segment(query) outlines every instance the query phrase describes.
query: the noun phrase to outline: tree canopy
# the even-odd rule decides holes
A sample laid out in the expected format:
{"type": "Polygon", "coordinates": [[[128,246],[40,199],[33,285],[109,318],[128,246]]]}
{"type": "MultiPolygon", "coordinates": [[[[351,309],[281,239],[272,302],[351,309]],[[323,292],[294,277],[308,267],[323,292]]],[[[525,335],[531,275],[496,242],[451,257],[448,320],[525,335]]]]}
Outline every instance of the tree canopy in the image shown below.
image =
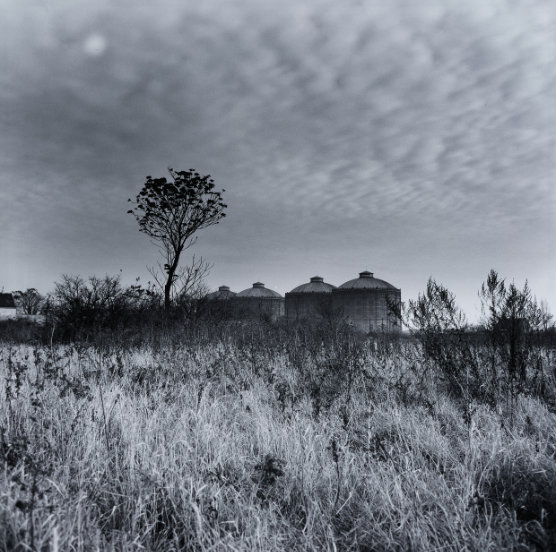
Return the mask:
{"type": "Polygon", "coordinates": [[[225,215],[226,204],[222,201],[222,193],[226,190],[216,191],[214,181],[210,175],[202,176],[193,169],[186,171],[179,171],[169,168],[171,179],[146,177],[146,181],[135,200],[135,207],[127,212],[134,215],[139,224],[140,230],[157,242],[164,258],[164,268],[167,278],[164,288],[166,309],[170,307],[170,292],[178,276],[177,270],[181,253],[195,242],[197,232],[202,229],[217,224],[225,215]]]}

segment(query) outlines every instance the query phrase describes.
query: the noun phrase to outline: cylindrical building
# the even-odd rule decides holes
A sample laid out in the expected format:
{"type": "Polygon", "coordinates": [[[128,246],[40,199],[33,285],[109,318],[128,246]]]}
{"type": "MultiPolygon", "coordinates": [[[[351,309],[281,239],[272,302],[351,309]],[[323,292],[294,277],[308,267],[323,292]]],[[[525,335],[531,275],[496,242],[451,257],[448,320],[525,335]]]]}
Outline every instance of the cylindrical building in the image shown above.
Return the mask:
{"type": "Polygon", "coordinates": [[[285,307],[286,317],[288,321],[317,321],[332,315],[332,290],[337,287],[324,282],[323,278],[319,276],[310,277],[310,282],[297,287],[285,294],[285,307]]]}
{"type": "Polygon", "coordinates": [[[332,306],[335,311],[341,313],[343,317],[358,329],[365,332],[393,332],[401,330],[400,322],[395,313],[401,304],[401,290],[383,280],[375,278],[371,272],[365,271],[360,273],[358,278],[346,282],[332,291],[332,306]]]}
{"type": "Polygon", "coordinates": [[[276,320],[284,315],[284,298],[275,291],[265,288],[264,284],[260,282],[255,282],[252,287],[238,293],[233,299],[234,309],[238,318],[276,320]]]}
{"type": "Polygon", "coordinates": [[[229,287],[224,285],[219,287],[217,291],[207,294],[207,300],[212,301],[220,301],[224,300],[224,301],[228,300],[237,295],[236,293],[231,291],[229,287]]]}
{"type": "Polygon", "coordinates": [[[228,286],[220,286],[217,291],[210,293],[206,296],[208,313],[212,316],[216,316],[228,319],[234,315],[234,306],[232,300],[237,294],[231,291],[228,286]]]}

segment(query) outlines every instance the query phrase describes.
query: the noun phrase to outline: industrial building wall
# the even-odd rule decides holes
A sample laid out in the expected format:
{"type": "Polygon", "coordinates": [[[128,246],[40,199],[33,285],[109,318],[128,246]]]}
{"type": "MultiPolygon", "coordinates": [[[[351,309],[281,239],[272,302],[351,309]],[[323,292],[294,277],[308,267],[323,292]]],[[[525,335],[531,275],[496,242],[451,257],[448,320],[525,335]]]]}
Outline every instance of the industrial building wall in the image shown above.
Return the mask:
{"type": "Polygon", "coordinates": [[[289,321],[310,320],[319,320],[331,313],[332,300],[331,293],[302,293],[298,294],[286,293],[285,304],[286,317],[289,321]]]}
{"type": "Polygon", "coordinates": [[[399,323],[391,312],[390,303],[393,302],[400,304],[401,300],[401,292],[398,290],[367,290],[348,289],[346,290],[334,290],[333,294],[333,306],[334,310],[339,312],[358,329],[364,332],[375,331],[400,331],[399,323]]]}
{"type": "Polygon", "coordinates": [[[280,297],[235,297],[231,300],[235,314],[238,318],[253,319],[267,318],[271,320],[275,320],[283,316],[285,311],[284,303],[284,299],[280,297]]]}

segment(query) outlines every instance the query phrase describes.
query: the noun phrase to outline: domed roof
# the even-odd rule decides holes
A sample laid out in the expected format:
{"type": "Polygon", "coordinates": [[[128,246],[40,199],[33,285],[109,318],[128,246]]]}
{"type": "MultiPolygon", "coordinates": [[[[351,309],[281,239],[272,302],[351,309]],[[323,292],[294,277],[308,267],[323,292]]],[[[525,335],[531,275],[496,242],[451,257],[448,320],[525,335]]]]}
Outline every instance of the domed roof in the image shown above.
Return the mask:
{"type": "Polygon", "coordinates": [[[341,290],[346,289],[397,289],[396,287],[385,281],[380,279],[374,278],[373,273],[368,271],[364,271],[359,274],[359,278],[348,281],[341,285],[337,288],[341,290]]]}
{"type": "Polygon", "coordinates": [[[291,290],[290,293],[330,293],[336,286],[324,282],[323,278],[319,276],[315,276],[310,278],[310,282],[301,285],[291,290]]]}
{"type": "Polygon", "coordinates": [[[235,296],[237,294],[234,292],[232,292],[228,286],[220,286],[217,291],[211,293],[207,295],[207,300],[225,300],[235,296]]]}
{"type": "Polygon", "coordinates": [[[266,298],[281,298],[282,296],[276,292],[272,290],[265,288],[264,284],[260,282],[255,282],[252,287],[242,291],[237,294],[237,297],[241,298],[243,297],[266,298]]]}

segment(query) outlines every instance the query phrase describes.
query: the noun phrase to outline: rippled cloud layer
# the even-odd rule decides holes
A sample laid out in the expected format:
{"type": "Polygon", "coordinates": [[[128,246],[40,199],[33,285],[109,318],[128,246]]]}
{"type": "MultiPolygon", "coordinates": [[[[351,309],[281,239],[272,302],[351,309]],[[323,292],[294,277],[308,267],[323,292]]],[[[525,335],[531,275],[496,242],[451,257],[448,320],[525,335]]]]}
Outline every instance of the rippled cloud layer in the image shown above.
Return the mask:
{"type": "Polygon", "coordinates": [[[199,245],[216,264],[213,278],[246,287],[261,275],[282,292],[322,270],[329,280],[350,278],[359,268],[376,268],[404,289],[416,291],[430,273],[445,279],[470,299],[481,278],[492,265],[519,279],[529,277],[543,294],[555,272],[556,191],[556,5],[536,0],[373,2],[210,0],[200,3],[166,0],[155,3],[49,1],[17,6],[6,2],[0,66],[2,201],[13,206],[4,216],[9,238],[10,267],[0,274],[5,286],[34,285],[37,272],[52,280],[61,272],[137,270],[150,260],[131,220],[125,218],[126,199],[137,192],[146,174],[162,175],[168,165],[210,172],[226,190],[230,207],[227,230],[213,229],[199,245]]]}

